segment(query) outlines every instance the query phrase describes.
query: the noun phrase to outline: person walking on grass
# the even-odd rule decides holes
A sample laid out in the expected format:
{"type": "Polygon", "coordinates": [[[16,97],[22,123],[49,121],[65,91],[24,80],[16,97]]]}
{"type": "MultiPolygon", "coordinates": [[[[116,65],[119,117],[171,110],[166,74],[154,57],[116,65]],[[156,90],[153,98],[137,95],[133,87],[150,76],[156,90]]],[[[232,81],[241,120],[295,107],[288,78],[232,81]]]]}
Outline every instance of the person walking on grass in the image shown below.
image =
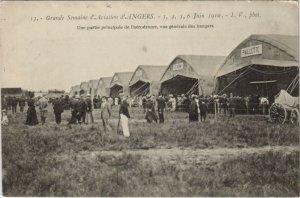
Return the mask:
{"type": "Polygon", "coordinates": [[[62,99],[59,99],[57,96],[53,104],[53,108],[56,122],[58,124],[62,123],[61,122],[61,114],[63,113],[64,109],[64,107],[62,99]]]}
{"type": "Polygon", "coordinates": [[[102,101],[101,106],[101,117],[105,133],[106,132],[111,131],[111,126],[110,128],[109,120],[112,114],[111,107],[110,103],[108,102],[106,97],[104,95],[101,100],[102,101]]]}
{"type": "Polygon", "coordinates": [[[43,96],[39,99],[38,104],[40,111],[40,113],[42,125],[44,125],[46,120],[47,114],[48,101],[45,96],[47,95],[43,94],[43,96]]]}
{"type": "Polygon", "coordinates": [[[119,111],[120,121],[121,119],[122,130],[125,137],[129,137],[130,135],[128,123],[128,121],[130,117],[129,113],[128,108],[129,105],[127,101],[127,97],[122,93],[120,94],[122,98],[122,99],[119,111]]]}

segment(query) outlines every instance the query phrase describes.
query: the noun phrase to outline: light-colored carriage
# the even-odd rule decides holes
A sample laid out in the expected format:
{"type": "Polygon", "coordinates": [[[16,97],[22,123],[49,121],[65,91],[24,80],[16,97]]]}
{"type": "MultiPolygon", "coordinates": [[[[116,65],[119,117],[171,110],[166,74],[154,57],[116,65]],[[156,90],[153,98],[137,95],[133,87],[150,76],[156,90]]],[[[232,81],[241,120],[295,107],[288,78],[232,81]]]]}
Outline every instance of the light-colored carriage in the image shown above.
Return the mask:
{"type": "Polygon", "coordinates": [[[275,102],[271,105],[269,113],[270,117],[270,118],[273,122],[284,123],[290,120],[292,124],[296,125],[299,124],[300,119],[299,104],[299,97],[294,97],[290,95],[287,91],[283,90],[281,90],[278,95],[275,96],[275,102]]]}

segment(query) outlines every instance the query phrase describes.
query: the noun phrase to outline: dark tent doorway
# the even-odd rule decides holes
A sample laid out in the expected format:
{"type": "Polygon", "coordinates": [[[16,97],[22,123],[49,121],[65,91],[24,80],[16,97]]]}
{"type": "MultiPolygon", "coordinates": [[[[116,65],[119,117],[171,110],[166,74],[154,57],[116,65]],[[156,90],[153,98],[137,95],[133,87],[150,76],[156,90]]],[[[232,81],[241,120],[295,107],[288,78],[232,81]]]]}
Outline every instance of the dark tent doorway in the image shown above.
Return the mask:
{"type": "Polygon", "coordinates": [[[168,80],[163,82],[161,85],[161,92],[163,95],[167,95],[171,94],[175,95],[188,94],[188,95],[195,94],[199,95],[199,88],[198,79],[186,77],[184,76],[178,75],[168,80]]]}
{"type": "Polygon", "coordinates": [[[148,94],[150,91],[150,84],[149,82],[145,82],[140,80],[138,81],[132,85],[130,87],[130,95],[133,96],[142,96],[148,94]]]}
{"type": "Polygon", "coordinates": [[[123,91],[123,87],[119,85],[115,84],[117,85],[113,85],[115,86],[111,87],[110,92],[110,97],[114,98],[119,96],[119,94],[123,91]]]}

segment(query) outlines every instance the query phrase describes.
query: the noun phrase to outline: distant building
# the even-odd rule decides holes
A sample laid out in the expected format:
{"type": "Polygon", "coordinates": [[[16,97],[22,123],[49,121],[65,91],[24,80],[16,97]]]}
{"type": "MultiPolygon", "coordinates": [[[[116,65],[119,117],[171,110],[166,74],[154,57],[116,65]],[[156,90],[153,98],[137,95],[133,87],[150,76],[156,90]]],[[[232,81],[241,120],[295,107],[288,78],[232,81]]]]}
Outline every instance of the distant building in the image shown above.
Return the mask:
{"type": "Polygon", "coordinates": [[[16,97],[20,97],[24,95],[22,88],[16,87],[18,88],[1,88],[1,95],[6,96],[16,97]]]}
{"type": "Polygon", "coordinates": [[[42,97],[44,95],[48,96],[47,95],[48,93],[47,92],[39,91],[35,91],[34,93],[34,97],[37,98],[38,97],[42,97]]]}
{"type": "Polygon", "coordinates": [[[63,90],[49,90],[47,96],[49,98],[53,98],[60,97],[65,95],[65,91],[63,90]]]}

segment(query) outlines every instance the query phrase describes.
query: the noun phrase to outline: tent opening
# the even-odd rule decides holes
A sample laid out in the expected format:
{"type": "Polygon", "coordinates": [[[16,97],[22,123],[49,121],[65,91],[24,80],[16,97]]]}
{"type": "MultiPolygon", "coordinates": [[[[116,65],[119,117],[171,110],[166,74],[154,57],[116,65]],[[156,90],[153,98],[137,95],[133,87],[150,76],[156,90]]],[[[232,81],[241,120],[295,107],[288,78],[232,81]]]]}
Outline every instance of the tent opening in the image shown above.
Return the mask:
{"type": "Polygon", "coordinates": [[[195,94],[199,95],[199,90],[198,79],[192,78],[187,77],[178,75],[166,81],[161,84],[161,93],[164,95],[172,94],[174,95],[189,94],[187,95],[195,94]]]}
{"type": "Polygon", "coordinates": [[[123,87],[119,85],[113,85],[115,86],[111,87],[110,92],[110,97],[114,97],[112,98],[118,97],[121,92],[123,91],[123,87]]]}
{"type": "Polygon", "coordinates": [[[150,90],[150,84],[149,82],[139,81],[141,80],[138,81],[132,85],[130,87],[130,95],[133,96],[142,96],[148,94],[150,90]]]}
{"type": "MultiPolygon", "coordinates": [[[[298,73],[297,68],[295,67],[286,68],[284,67],[277,67],[258,65],[251,65],[249,66],[234,72],[218,77],[218,87],[216,91],[219,94],[227,94],[232,93],[236,96],[242,96],[240,97],[249,96],[259,96],[269,97],[271,102],[273,100],[275,95],[282,89],[287,90],[288,86],[298,73]]],[[[290,95],[298,95],[299,93],[298,89],[293,89],[290,95]]]]}

